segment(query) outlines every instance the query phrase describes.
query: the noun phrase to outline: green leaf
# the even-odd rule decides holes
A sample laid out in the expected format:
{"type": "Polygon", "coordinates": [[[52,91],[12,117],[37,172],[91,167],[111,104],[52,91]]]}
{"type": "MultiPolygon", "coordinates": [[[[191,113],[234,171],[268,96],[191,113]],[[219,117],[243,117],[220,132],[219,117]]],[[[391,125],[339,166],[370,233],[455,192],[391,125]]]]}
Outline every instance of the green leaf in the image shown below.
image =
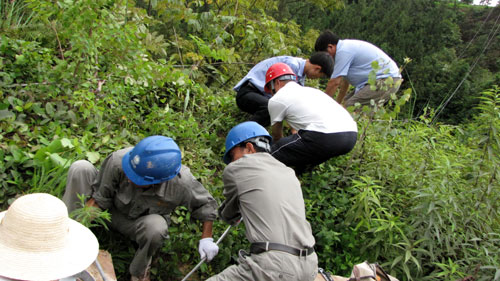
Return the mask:
{"type": "Polygon", "coordinates": [[[55,111],[54,109],[54,105],[53,107],[52,103],[48,102],[45,107],[45,108],[46,113],[50,116],[53,116],[55,111]]]}
{"type": "Polygon", "coordinates": [[[8,110],[0,110],[0,120],[6,119],[14,117],[15,119],[15,114],[12,112],[8,110]]]}
{"type": "Polygon", "coordinates": [[[89,162],[93,163],[94,164],[98,162],[100,158],[100,154],[97,152],[86,152],[86,156],[89,162]]]}
{"type": "Polygon", "coordinates": [[[70,161],[69,160],[62,157],[59,154],[55,153],[49,153],[49,157],[56,166],[62,167],[64,168],[69,167],[70,163],[70,161]]]}
{"type": "Polygon", "coordinates": [[[108,143],[110,139],[110,135],[105,135],[102,139],[102,144],[104,144],[108,143]]]}
{"type": "Polygon", "coordinates": [[[71,140],[66,138],[62,138],[60,139],[62,147],[68,148],[72,148],[75,146],[73,145],[71,140]]]}
{"type": "Polygon", "coordinates": [[[408,250],[406,251],[405,252],[405,258],[404,262],[407,263],[412,256],[411,253],[412,252],[408,250]]]}

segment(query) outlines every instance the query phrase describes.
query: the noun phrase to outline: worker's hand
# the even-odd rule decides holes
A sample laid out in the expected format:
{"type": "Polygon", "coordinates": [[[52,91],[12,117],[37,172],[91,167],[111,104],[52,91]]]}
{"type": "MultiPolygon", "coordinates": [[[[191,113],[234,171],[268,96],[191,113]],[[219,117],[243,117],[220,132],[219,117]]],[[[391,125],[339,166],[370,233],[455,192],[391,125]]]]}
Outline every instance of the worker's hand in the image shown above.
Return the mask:
{"type": "Polygon", "coordinates": [[[210,238],[204,238],[199,241],[199,249],[200,257],[201,259],[206,258],[208,262],[212,260],[217,254],[219,250],[219,247],[213,242],[213,238],[209,237],[210,238]]]}

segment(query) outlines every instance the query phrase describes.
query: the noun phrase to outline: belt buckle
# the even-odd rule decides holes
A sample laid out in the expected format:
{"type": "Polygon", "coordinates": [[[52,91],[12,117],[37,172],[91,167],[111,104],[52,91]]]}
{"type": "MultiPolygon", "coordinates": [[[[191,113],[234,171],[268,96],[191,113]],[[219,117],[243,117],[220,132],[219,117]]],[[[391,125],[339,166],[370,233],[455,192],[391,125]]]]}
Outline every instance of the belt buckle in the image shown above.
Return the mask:
{"type": "Polygon", "coordinates": [[[305,252],[304,257],[308,256],[307,255],[308,250],[306,249],[300,249],[299,252],[300,250],[299,254],[299,258],[302,257],[302,253],[305,252]]]}

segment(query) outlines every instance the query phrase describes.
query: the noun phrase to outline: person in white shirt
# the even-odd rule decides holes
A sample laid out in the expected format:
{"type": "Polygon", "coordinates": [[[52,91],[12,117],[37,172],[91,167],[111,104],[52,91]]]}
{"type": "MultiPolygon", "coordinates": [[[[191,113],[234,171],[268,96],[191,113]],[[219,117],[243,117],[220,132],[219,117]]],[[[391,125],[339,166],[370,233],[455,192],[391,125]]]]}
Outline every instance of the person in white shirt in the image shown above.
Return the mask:
{"type": "Polygon", "coordinates": [[[294,168],[299,175],[305,168],[315,166],[322,163],[335,156],[346,154],[352,150],[357,140],[357,125],[347,110],[320,90],[314,88],[302,86],[295,82],[296,76],[286,64],[278,63],[271,66],[266,74],[266,87],[270,88],[273,96],[269,101],[268,108],[271,120],[273,141],[271,152],[272,156],[289,166],[294,168]],[[287,122],[292,129],[293,135],[283,137],[283,121],[287,122]]]}

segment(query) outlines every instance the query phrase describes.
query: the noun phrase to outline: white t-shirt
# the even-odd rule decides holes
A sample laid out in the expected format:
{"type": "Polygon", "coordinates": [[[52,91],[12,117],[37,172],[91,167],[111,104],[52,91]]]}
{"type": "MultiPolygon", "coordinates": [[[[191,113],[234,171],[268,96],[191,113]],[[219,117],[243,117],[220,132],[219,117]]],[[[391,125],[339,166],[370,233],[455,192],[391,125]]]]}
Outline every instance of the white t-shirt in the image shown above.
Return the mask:
{"type": "Polygon", "coordinates": [[[357,132],[357,126],[349,112],[328,95],[320,90],[314,88],[302,86],[294,82],[288,82],[285,86],[278,91],[269,101],[268,108],[270,115],[272,124],[286,120],[291,127],[297,130],[306,130],[324,133],[353,132],[357,132]]]}

